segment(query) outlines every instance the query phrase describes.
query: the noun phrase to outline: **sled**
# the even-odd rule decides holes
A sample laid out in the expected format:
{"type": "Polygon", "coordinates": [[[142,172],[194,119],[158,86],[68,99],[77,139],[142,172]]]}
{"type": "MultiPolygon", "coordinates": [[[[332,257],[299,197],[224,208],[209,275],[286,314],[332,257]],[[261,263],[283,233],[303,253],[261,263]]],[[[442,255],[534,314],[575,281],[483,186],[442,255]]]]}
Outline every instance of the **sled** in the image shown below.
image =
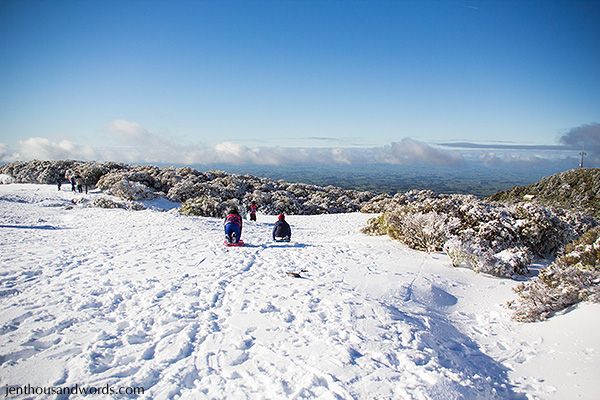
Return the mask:
{"type": "Polygon", "coordinates": [[[230,243],[226,240],[225,239],[224,244],[225,246],[230,247],[240,247],[244,246],[244,241],[242,240],[240,240],[236,243],[230,243]]]}

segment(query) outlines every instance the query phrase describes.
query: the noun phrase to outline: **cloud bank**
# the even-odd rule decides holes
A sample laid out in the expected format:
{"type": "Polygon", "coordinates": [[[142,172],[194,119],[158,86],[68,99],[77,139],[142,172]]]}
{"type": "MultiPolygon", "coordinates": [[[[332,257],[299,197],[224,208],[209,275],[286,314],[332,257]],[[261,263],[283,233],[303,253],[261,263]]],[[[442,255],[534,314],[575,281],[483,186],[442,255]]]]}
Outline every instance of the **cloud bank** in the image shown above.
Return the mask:
{"type": "Polygon", "coordinates": [[[69,159],[78,158],[86,160],[93,159],[97,152],[90,146],[82,146],[68,140],[62,140],[58,142],[53,142],[46,138],[37,137],[33,137],[25,140],[20,141],[16,152],[11,152],[6,144],[0,144],[0,156],[3,161],[40,159],[45,160],[69,159]]]}
{"type": "Polygon", "coordinates": [[[438,148],[410,138],[405,138],[386,146],[365,148],[323,147],[290,147],[268,146],[252,147],[232,142],[223,142],[212,146],[182,144],[150,132],[138,123],[121,119],[117,119],[108,124],[107,128],[114,138],[116,146],[96,148],[80,145],[68,140],[55,142],[45,138],[31,138],[21,141],[13,153],[4,144],[0,149],[0,155],[3,161],[41,159],[70,159],[131,162],[194,164],[270,165],[274,166],[290,164],[361,164],[378,163],[395,164],[442,165],[452,166],[461,164],[463,160],[459,153],[438,148]]]}
{"type": "Polygon", "coordinates": [[[151,132],[138,123],[118,118],[106,125],[112,139],[112,146],[98,147],[84,146],[69,140],[53,141],[46,138],[36,137],[23,140],[12,150],[0,142],[0,161],[40,159],[69,159],[128,162],[220,165],[264,165],[271,166],[300,164],[313,165],[352,165],[379,164],[446,167],[455,168],[473,162],[490,168],[499,167],[525,168],[549,163],[566,168],[576,167],[576,153],[573,148],[584,147],[588,153],[587,166],[598,166],[600,162],[600,124],[589,124],[572,129],[560,138],[560,145],[507,148],[494,149],[486,145],[482,147],[473,146],[461,149],[428,144],[408,137],[381,147],[307,147],[249,146],[232,142],[222,142],[215,145],[187,144],[178,142],[151,132]]]}

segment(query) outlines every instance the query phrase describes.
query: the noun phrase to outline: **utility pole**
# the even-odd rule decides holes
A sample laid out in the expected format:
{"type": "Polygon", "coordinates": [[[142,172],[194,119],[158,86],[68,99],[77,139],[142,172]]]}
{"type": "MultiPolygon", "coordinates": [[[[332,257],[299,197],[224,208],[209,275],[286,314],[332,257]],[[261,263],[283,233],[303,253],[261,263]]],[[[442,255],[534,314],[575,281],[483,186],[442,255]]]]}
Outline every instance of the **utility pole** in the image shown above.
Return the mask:
{"type": "Polygon", "coordinates": [[[588,155],[587,154],[585,151],[581,151],[579,154],[581,156],[579,166],[579,168],[584,168],[584,156],[588,155]]]}

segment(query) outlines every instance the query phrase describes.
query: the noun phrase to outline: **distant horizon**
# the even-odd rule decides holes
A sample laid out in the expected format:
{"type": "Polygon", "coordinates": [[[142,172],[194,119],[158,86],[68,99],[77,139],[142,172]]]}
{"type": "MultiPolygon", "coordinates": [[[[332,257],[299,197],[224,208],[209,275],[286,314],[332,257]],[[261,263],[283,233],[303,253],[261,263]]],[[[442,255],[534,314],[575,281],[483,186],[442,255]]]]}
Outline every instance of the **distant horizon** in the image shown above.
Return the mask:
{"type": "MultiPolygon", "coordinates": [[[[577,167],[558,168],[554,165],[539,165],[534,168],[522,168],[518,170],[508,167],[489,167],[467,162],[459,169],[448,169],[442,166],[426,168],[419,166],[379,164],[357,165],[323,165],[316,169],[314,165],[304,164],[279,166],[259,165],[189,164],[173,163],[132,162],[126,165],[155,166],[161,168],[173,167],[177,168],[190,167],[199,171],[220,170],[230,174],[243,175],[250,175],[258,177],[323,186],[333,185],[344,189],[363,190],[379,193],[401,193],[415,189],[428,189],[440,193],[472,194],[482,198],[513,187],[532,184],[544,177],[574,169],[577,167]]],[[[85,160],[67,160],[78,162],[85,162],[85,160]]]]}

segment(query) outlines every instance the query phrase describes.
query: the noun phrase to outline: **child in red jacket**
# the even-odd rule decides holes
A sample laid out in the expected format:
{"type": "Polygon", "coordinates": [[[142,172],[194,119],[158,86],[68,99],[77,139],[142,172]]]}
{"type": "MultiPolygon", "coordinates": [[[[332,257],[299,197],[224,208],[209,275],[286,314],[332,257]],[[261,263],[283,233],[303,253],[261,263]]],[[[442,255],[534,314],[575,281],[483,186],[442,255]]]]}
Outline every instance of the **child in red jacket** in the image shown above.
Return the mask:
{"type": "Polygon", "coordinates": [[[229,212],[225,219],[224,224],[226,239],[228,243],[238,243],[241,237],[242,227],[242,219],[239,213],[237,208],[233,207],[229,212]]]}

